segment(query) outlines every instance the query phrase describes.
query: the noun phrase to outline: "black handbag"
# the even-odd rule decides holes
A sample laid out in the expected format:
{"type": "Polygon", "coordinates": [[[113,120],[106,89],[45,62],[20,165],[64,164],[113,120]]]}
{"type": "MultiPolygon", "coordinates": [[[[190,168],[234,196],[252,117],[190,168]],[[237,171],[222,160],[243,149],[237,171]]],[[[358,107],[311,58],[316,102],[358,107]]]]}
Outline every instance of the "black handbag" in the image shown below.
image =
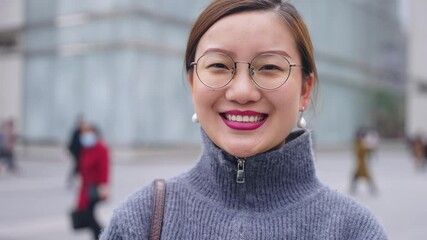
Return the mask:
{"type": "Polygon", "coordinates": [[[90,221],[90,214],[88,211],[84,210],[73,210],[70,214],[70,216],[72,224],[73,229],[80,229],[89,227],[90,221]]]}
{"type": "MultiPolygon", "coordinates": [[[[72,224],[73,229],[80,229],[89,227],[91,219],[90,213],[89,211],[85,209],[86,210],[75,210],[71,211],[70,216],[72,224]]],[[[99,192],[98,187],[97,185],[90,185],[88,189],[89,204],[94,204],[100,200],[99,192]]]]}

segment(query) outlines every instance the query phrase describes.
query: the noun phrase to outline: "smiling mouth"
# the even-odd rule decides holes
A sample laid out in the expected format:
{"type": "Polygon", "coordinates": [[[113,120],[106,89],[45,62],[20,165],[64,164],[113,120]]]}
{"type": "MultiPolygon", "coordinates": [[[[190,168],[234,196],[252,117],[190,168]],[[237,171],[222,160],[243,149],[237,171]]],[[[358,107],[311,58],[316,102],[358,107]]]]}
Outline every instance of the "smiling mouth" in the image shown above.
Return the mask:
{"type": "Polygon", "coordinates": [[[223,113],[221,114],[223,118],[229,121],[235,122],[246,123],[257,123],[263,121],[267,116],[267,114],[257,115],[239,115],[233,114],[223,113]]]}

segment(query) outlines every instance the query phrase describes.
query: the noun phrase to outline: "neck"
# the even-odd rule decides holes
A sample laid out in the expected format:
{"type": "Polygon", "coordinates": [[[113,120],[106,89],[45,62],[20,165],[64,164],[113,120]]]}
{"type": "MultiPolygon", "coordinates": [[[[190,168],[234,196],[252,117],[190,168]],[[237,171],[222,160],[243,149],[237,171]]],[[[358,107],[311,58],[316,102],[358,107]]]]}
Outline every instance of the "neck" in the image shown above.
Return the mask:
{"type": "Polygon", "coordinates": [[[227,207],[238,208],[243,208],[248,207],[262,211],[269,209],[274,209],[300,200],[309,194],[315,189],[319,188],[320,184],[315,175],[310,136],[309,132],[305,131],[298,131],[290,134],[285,143],[277,149],[250,157],[242,159],[233,156],[215,146],[205,133],[202,131],[204,147],[200,160],[196,167],[189,172],[190,182],[196,190],[205,195],[217,203],[223,204],[227,207]]]}

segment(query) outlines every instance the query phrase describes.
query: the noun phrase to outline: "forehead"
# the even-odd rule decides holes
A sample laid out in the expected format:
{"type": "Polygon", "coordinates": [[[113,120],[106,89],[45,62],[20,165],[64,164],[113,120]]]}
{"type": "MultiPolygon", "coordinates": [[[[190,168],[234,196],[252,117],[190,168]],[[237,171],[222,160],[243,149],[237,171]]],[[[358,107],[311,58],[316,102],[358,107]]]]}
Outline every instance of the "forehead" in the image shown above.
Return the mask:
{"type": "Polygon", "coordinates": [[[250,12],[244,12],[230,15],[221,19],[211,26],[202,37],[197,47],[196,56],[199,56],[210,49],[214,48],[223,49],[239,59],[255,56],[254,55],[269,51],[284,51],[292,58],[298,58],[298,54],[293,34],[284,19],[277,13],[266,11],[252,11],[250,12]]]}

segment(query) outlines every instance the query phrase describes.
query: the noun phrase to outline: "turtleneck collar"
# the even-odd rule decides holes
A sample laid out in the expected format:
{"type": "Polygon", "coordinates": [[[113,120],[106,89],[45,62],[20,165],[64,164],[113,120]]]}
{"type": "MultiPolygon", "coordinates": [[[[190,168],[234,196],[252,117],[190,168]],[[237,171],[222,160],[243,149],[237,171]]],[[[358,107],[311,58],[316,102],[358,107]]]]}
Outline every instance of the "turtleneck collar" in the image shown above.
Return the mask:
{"type": "Polygon", "coordinates": [[[189,182],[196,191],[214,202],[225,207],[241,209],[245,209],[253,211],[267,211],[286,206],[293,203],[304,199],[322,186],[315,174],[310,134],[307,130],[299,130],[291,133],[286,140],[286,143],[277,149],[246,158],[244,161],[244,183],[237,183],[237,170],[242,168],[241,163],[238,167],[239,160],[216,146],[202,129],[203,147],[202,154],[198,163],[188,174],[189,182]]]}

